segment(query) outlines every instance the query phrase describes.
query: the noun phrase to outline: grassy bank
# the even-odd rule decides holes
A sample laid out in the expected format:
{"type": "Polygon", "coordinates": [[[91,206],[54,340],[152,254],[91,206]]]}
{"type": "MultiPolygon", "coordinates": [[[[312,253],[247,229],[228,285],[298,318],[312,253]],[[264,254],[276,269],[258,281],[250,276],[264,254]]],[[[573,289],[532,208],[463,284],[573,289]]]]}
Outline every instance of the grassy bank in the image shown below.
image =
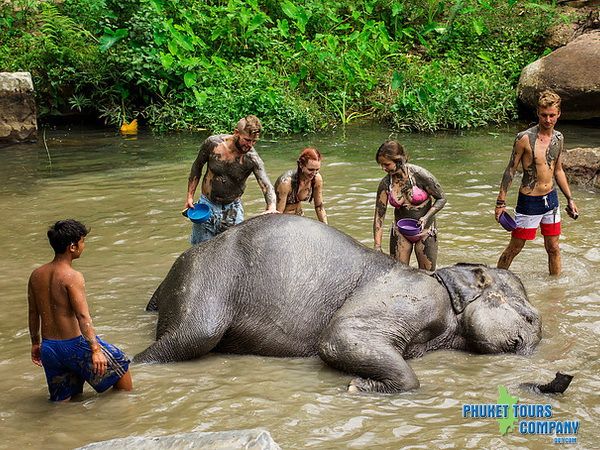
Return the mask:
{"type": "Polygon", "coordinates": [[[514,89],[521,69],[544,53],[543,33],[559,17],[554,5],[548,1],[488,0],[340,0],[270,1],[122,0],[65,0],[59,1],[15,0],[0,4],[0,71],[31,71],[37,92],[40,118],[77,113],[91,114],[115,125],[138,116],[156,131],[208,128],[215,131],[229,130],[239,117],[250,112],[258,115],[271,133],[301,132],[341,125],[361,117],[372,117],[390,124],[395,128],[430,131],[442,128],[465,128],[504,122],[516,116],[514,89]]]}

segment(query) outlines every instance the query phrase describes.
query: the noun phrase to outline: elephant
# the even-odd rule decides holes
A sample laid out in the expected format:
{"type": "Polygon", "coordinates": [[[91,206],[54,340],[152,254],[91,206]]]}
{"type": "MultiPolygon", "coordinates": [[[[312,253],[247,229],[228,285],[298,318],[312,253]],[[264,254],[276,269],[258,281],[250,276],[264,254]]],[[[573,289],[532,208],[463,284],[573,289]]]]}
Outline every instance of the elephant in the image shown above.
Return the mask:
{"type": "Polygon", "coordinates": [[[318,356],[329,366],[355,376],[347,388],[353,392],[393,393],[419,388],[419,380],[406,360],[436,349],[454,349],[485,353],[530,354],[541,339],[541,319],[536,309],[529,303],[525,289],[518,277],[508,270],[492,268],[479,264],[460,264],[430,272],[409,267],[380,252],[368,248],[343,232],[309,218],[284,214],[269,214],[255,217],[231,228],[217,237],[188,249],[178,257],[148,303],[147,310],[158,310],[156,341],[133,358],[136,363],[164,363],[198,358],[211,351],[279,357],[303,357],[318,356]]]}

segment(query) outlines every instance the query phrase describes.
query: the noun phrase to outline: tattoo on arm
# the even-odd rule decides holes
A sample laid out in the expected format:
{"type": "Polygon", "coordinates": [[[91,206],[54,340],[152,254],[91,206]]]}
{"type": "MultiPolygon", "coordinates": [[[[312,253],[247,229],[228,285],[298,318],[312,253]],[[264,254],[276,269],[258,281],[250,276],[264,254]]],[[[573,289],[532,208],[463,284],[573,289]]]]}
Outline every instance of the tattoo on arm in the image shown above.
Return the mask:
{"type": "Polygon", "coordinates": [[[261,158],[257,156],[255,163],[254,173],[260,188],[264,195],[265,201],[267,206],[276,205],[276,197],[274,189],[268,177],[265,169],[264,164],[261,158]]]}
{"type": "Polygon", "coordinates": [[[504,197],[505,196],[512,182],[518,166],[521,162],[522,157],[524,148],[523,147],[524,144],[520,141],[523,139],[527,140],[527,137],[525,137],[515,141],[509,162],[503,174],[503,175],[500,187],[500,194],[504,193],[504,197]]]}
{"type": "Polygon", "coordinates": [[[377,245],[381,245],[381,240],[383,232],[383,224],[387,208],[388,198],[387,186],[385,180],[387,179],[383,179],[380,183],[377,193],[376,200],[373,224],[373,234],[374,240],[377,245]]]}

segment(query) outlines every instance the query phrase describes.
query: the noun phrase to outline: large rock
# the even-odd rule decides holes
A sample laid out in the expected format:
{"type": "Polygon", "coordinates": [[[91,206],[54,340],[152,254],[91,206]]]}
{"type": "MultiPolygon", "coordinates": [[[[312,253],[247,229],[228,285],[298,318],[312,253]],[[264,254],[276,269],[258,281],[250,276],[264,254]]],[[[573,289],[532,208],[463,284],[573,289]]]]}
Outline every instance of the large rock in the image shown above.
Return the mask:
{"type": "Polygon", "coordinates": [[[600,31],[594,31],[580,36],[576,39],[546,56],[525,67],[522,71],[517,90],[519,102],[529,111],[536,111],[538,95],[542,90],[550,88],[557,92],[562,97],[562,119],[571,120],[579,120],[596,118],[600,117],[600,31]]]}
{"type": "Polygon", "coordinates": [[[34,142],[37,138],[37,131],[36,110],[33,85],[31,75],[27,72],[0,72],[0,146],[23,142],[34,142]]]}
{"type": "Polygon", "coordinates": [[[139,450],[167,450],[192,449],[221,450],[237,449],[256,450],[280,450],[279,445],[273,440],[268,431],[259,429],[250,429],[248,430],[240,430],[217,432],[194,432],[155,437],[126,437],[88,444],[74,450],[112,450],[116,449],[139,450]]]}
{"type": "Polygon", "coordinates": [[[570,183],[594,187],[600,190],[600,148],[575,148],[573,149],[565,150],[562,157],[563,168],[567,176],[570,183]]]}

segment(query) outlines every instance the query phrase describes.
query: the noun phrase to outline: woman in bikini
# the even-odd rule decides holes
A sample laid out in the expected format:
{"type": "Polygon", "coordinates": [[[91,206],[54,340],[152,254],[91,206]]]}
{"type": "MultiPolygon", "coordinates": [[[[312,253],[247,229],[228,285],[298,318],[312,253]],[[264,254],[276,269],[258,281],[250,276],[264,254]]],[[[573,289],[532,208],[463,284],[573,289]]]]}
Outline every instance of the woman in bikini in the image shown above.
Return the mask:
{"type": "Polygon", "coordinates": [[[279,212],[289,214],[304,215],[301,204],[302,200],[310,202],[314,200],[314,207],[318,220],[327,224],[327,218],[323,203],[322,193],[323,185],[323,179],[319,172],[322,158],[320,152],[315,148],[304,148],[297,161],[297,169],[287,171],[278,178],[275,184],[275,189],[277,198],[276,207],[279,212]]]}
{"type": "Polygon", "coordinates": [[[419,166],[407,163],[408,157],[402,145],[398,141],[390,140],[383,143],[379,148],[376,154],[376,161],[387,174],[379,183],[373,224],[374,248],[381,251],[381,244],[383,233],[383,224],[388,203],[394,207],[394,223],[390,236],[390,255],[402,263],[409,264],[411,254],[414,249],[419,268],[431,271],[435,270],[438,250],[435,214],[441,210],[446,203],[446,199],[442,189],[435,177],[427,170],[419,166]],[[397,220],[410,218],[418,220],[422,230],[417,241],[413,243],[399,233],[396,224],[397,220]]]}

